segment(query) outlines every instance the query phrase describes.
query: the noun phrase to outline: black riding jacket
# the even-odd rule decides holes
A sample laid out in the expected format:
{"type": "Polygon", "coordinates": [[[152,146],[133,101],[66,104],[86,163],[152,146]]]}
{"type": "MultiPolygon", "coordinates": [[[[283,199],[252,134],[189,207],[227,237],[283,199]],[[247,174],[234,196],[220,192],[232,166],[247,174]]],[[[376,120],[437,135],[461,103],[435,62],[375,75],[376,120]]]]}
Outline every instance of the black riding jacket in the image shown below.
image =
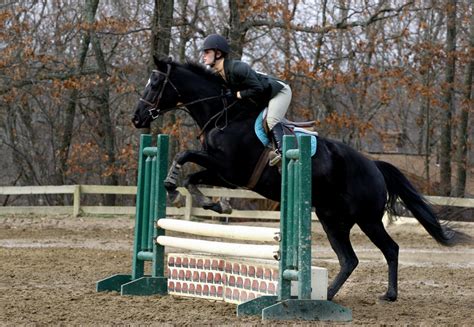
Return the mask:
{"type": "Polygon", "coordinates": [[[226,82],[227,85],[235,94],[238,90],[242,99],[250,99],[260,103],[267,103],[284,87],[278,81],[278,79],[272,76],[256,72],[247,64],[238,60],[224,59],[224,70],[227,81],[226,82]]]}

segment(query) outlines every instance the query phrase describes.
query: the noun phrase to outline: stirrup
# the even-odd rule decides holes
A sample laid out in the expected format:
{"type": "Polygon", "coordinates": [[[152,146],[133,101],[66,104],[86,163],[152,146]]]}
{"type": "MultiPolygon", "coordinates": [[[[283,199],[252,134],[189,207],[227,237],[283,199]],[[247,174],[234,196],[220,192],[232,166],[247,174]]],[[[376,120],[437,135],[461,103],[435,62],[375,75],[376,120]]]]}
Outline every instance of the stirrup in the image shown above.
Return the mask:
{"type": "Polygon", "coordinates": [[[279,151],[277,150],[276,150],[269,153],[269,166],[274,166],[278,164],[281,160],[282,157],[279,151]]]}

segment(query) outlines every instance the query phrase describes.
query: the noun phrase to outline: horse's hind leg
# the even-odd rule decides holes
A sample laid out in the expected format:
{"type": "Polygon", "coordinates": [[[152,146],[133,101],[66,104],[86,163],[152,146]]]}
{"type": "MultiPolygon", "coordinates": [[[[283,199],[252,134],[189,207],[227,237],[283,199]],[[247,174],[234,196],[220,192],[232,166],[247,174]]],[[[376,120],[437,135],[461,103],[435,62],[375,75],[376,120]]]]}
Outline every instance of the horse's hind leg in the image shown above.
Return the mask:
{"type": "Polygon", "coordinates": [[[398,288],[397,290],[398,278],[398,262],[399,246],[390,236],[385,229],[381,220],[376,222],[368,223],[358,223],[361,229],[377,247],[381,250],[388,264],[388,288],[386,294],[380,297],[380,299],[388,301],[395,301],[397,298],[398,288]]]}
{"type": "Polygon", "coordinates": [[[197,185],[201,184],[217,186],[221,186],[228,187],[229,185],[225,184],[220,178],[213,173],[208,170],[203,170],[196,173],[190,175],[185,179],[184,184],[185,186],[199,205],[205,209],[212,210],[218,213],[224,213],[228,214],[232,212],[232,208],[228,200],[222,199],[216,202],[211,199],[212,198],[206,196],[198,189],[197,185]]]}
{"type": "Polygon", "coordinates": [[[328,288],[328,292],[327,296],[328,300],[332,300],[342,286],[351,274],[358,264],[358,259],[354,251],[350,241],[350,230],[354,224],[328,223],[326,219],[322,221],[320,216],[321,223],[326,233],[331,246],[337,255],[340,266],[340,270],[328,288]]]}

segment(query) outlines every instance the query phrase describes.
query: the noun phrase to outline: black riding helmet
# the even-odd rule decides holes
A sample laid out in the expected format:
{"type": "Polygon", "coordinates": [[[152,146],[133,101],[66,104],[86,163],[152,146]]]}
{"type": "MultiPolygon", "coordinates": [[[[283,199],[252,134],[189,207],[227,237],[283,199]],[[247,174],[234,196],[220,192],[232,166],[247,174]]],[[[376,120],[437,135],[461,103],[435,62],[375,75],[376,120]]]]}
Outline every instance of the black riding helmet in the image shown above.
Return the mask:
{"type": "Polygon", "coordinates": [[[205,38],[204,43],[202,49],[203,51],[211,49],[214,50],[218,50],[222,52],[225,57],[230,51],[230,47],[226,39],[220,35],[216,34],[211,34],[205,38]]]}

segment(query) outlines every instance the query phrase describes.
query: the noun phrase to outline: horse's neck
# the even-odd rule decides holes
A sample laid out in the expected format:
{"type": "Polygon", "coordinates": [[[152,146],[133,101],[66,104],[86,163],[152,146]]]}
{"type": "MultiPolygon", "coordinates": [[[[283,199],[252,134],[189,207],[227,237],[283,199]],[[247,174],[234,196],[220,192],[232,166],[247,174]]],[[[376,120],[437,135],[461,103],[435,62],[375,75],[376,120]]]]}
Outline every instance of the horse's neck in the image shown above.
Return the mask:
{"type": "Polygon", "coordinates": [[[215,119],[224,108],[222,101],[210,101],[207,103],[198,103],[188,107],[188,111],[193,119],[196,123],[200,129],[207,127],[206,125],[208,125],[210,120],[215,119]]]}
{"type": "Polygon", "coordinates": [[[206,85],[206,81],[188,81],[188,83],[183,83],[183,89],[180,90],[182,94],[182,101],[186,107],[188,112],[201,130],[207,122],[215,115],[224,108],[222,100],[219,96],[221,91],[216,88],[211,86],[207,87],[206,85]],[[189,103],[191,105],[185,105],[189,103]]]}
{"type": "Polygon", "coordinates": [[[204,131],[218,126],[224,127],[234,122],[248,120],[254,122],[259,112],[254,112],[243,107],[238,103],[226,109],[223,101],[219,100],[216,102],[211,102],[204,104],[196,105],[191,108],[188,108],[190,114],[200,129],[204,131]]]}
{"type": "Polygon", "coordinates": [[[220,96],[222,93],[222,83],[219,83],[218,79],[212,81],[195,75],[191,76],[182,76],[181,81],[183,81],[183,95],[186,95],[185,103],[194,103],[191,105],[187,106],[188,112],[201,130],[204,130],[215,126],[214,122],[217,120],[227,123],[239,116],[244,115],[249,112],[246,108],[242,108],[242,105],[238,102],[235,104],[228,107],[227,111],[224,110],[226,105],[222,98],[220,96]]]}

